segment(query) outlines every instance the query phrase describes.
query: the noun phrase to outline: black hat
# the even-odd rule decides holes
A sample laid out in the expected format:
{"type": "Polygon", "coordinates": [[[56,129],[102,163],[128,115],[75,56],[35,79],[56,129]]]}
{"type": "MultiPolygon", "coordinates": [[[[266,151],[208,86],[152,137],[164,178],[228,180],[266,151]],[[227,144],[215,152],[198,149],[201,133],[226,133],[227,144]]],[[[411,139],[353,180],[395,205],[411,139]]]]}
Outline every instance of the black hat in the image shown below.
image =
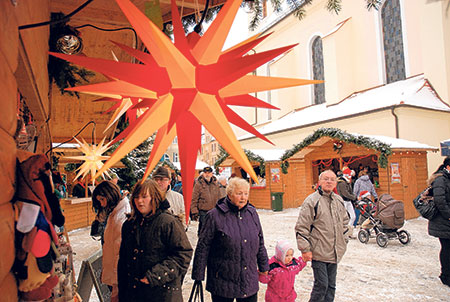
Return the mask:
{"type": "Polygon", "coordinates": [[[203,172],[207,173],[212,172],[213,172],[213,169],[211,167],[207,166],[208,167],[203,168],[203,172]]]}
{"type": "Polygon", "coordinates": [[[170,180],[170,173],[168,169],[164,167],[160,166],[155,171],[152,176],[152,178],[160,177],[161,178],[169,178],[170,180]]]}

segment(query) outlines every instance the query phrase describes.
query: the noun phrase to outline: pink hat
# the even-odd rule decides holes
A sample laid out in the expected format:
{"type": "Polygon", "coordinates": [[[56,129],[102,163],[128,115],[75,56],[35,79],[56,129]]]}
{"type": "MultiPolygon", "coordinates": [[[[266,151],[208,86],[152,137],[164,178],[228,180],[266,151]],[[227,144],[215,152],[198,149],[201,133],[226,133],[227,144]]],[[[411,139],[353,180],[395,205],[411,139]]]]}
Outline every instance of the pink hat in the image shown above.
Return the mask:
{"type": "Polygon", "coordinates": [[[361,198],[370,198],[371,195],[369,191],[361,191],[359,195],[361,198]]]}
{"type": "Polygon", "coordinates": [[[286,254],[290,249],[294,250],[294,249],[290,242],[286,240],[282,240],[278,241],[276,246],[275,249],[275,258],[282,263],[285,264],[285,258],[286,254]]]}

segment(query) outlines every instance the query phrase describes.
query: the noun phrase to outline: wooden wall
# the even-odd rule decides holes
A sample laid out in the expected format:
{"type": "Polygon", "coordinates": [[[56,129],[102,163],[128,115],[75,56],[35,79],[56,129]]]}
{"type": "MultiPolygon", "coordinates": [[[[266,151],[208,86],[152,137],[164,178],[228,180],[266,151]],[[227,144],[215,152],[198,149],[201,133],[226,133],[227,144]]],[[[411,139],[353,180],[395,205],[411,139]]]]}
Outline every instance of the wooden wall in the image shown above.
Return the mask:
{"type": "Polygon", "coordinates": [[[18,34],[17,29],[18,23],[12,6],[9,1],[0,1],[0,18],[1,22],[0,39],[0,91],[2,91],[2,97],[0,115],[0,165],[2,173],[0,173],[0,189],[2,193],[0,196],[0,245],[2,248],[0,251],[0,292],[2,295],[2,301],[17,301],[17,290],[15,278],[10,271],[14,261],[15,252],[14,247],[14,216],[11,201],[14,194],[16,150],[16,145],[13,136],[16,129],[17,93],[17,84],[14,77],[14,73],[17,68],[18,52],[18,34]]]}
{"type": "Polygon", "coordinates": [[[428,175],[427,159],[426,152],[396,151],[389,159],[389,166],[385,169],[379,169],[380,187],[377,191],[378,194],[388,193],[396,199],[403,201],[405,206],[405,215],[407,219],[419,217],[419,215],[414,206],[412,201],[426,186],[428,175]],[[391,164],[395,164],[399,163],[400,173],[400,183],[392,183],[391,178],[391,164]]]}
{"type": "MultiPolygon", "coordinates": [[[[14,214],[11,200],[14,194],[16,153],[16,146],[14,138],[17,122],[17,92],[23,88],[24,95],[29,93],[27,103],[34,117],[39,121],[46,121],[43,113],[48,107],[48,79],[46,70],[48,29],[35,30],[19,37],[18,26],[25,24],[47,20],[49,16],[49,0],[34,0],[32,1],[17,1],[17,6],[13,5],[11,1],[0,1],[0,89],[2,96],[0,115],[0,166],[2,173],[0,173],[0,229],[0,244],[2,248],[0,252],[0,292],[2,296],[1,301],[18,301],[16,282],[14,276],[10,271],[14,260],[14,214]]],[[[42,130],[43,123],[38,125],[40,151],[44,150],[50,141],[47,129],[42,130]]]]}
{"type": "Polygon", "coordinates": [[[84,198],[82,199],[61,199],[60,203],[66,220],[65,225],[66,230],[69,231],[76,229],[85,227],[90,226],[95,218],[95,213],[92,209],[92,202],[90,198],[84,198]]]}

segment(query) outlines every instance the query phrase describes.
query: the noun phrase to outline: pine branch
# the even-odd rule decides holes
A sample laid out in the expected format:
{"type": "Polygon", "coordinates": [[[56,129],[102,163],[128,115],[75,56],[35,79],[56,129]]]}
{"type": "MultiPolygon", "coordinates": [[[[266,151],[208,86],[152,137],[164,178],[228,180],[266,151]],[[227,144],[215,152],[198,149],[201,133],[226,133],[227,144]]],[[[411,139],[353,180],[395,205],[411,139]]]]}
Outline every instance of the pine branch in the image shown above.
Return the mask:
{"type": "Polygon", "coordinates": [[[378,10],[381,5],[382,0],[366,0],[367,4],[366,6],[369,11],[373,8],[373,9],[378,10]]]}
{"type": "Polygon", "coordinates": [[[333,11],[337,14],[341,11],[342,7],[342,0],[328,0],[328,2],[326,6],[327,10],[331,12],[333,11]]]}

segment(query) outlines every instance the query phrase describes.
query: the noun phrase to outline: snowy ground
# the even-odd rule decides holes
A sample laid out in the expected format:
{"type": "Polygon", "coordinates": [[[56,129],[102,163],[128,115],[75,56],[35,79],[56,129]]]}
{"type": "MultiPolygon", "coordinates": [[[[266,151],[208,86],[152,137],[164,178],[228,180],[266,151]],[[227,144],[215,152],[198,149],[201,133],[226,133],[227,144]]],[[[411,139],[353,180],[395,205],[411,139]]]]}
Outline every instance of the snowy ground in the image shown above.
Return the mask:
{"type": "MultiPolygon", "coordinates": [[[[441,284],[439,279],[440,267],[438,257],[440,248],[439,241],[435,238],[427,235],[427,221],[421,218],[407,221],[403,228],[411,233],[412,239],[410,245],[404,246],[397,240],[391,240],[386,248],[380,248],[372,237],[367,245],[362,244],[356,239],[349,242],[347,252],[338,267],[336,301],[360,301],[369,302],[390,301],[395,302],[424,301],[450,301],[450,288],[441,284]]],[[[269,256],[273,255],[276,242],[281,239],[289,239],[295,244],[294,226],[298,215],[298,209],[288,209],[281,212],[275,212],[267,210],[258,210],[263,228],[266,246],[269,256]]],[[[74,258],[77,277],[80,268],[81,262],[94,252],[101,247],[99,243],[90,238],[88,228],[69,232],[70,240],[76,254],[74,258]]],[[[297,277],[295,285],[298,295],[297,301],[308,301],[313,281],[312,270],[309,263],[297,277]]],[[[191,272],[189,268],[184,284],[183,293],[187,302],[193,282],[190,278],[191,272]]],[[[197,240],[197,223],[193,222],[188,231],[188,236],[194,248],[197,240]]],[[[265,285],[261,284],[259,294],[259,301],[264,301],[265,285]]],[[[90,301],[99,301],[93,291],[90,301]]],[[[205,300],[210,301],[209,293],[205,293],[205,300]]],[[[295,256],[299,256],[300,252],[296,249],[295,256]]]]}

